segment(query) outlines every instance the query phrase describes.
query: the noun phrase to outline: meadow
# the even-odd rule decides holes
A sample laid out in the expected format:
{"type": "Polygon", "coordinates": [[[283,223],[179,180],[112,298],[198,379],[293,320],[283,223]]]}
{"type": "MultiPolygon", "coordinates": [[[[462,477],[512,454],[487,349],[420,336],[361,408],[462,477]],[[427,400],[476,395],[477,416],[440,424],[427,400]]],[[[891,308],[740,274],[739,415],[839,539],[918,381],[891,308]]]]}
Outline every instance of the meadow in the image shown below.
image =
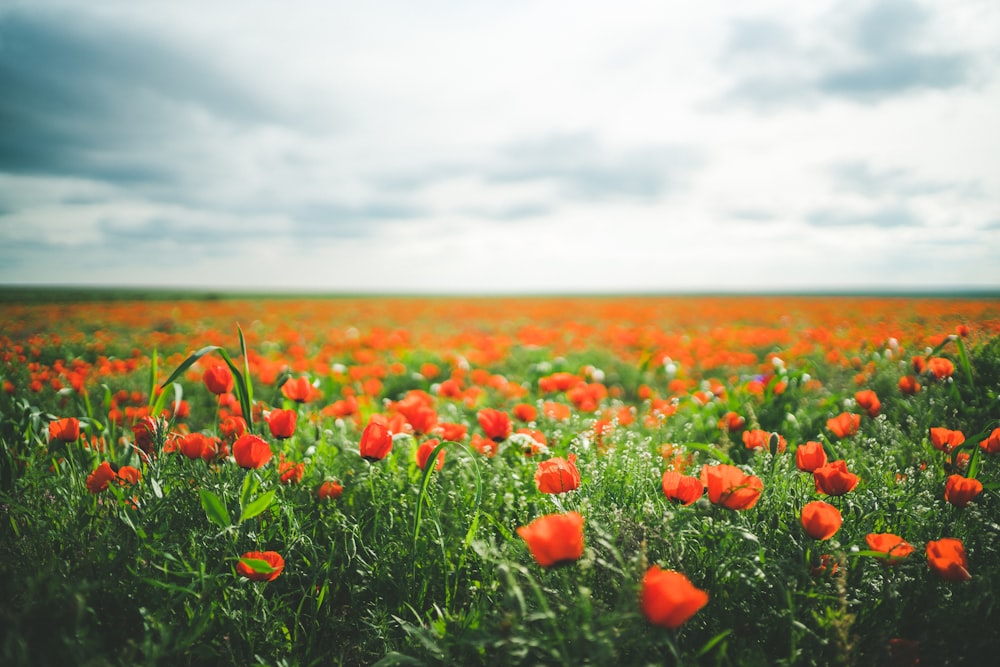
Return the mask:
{"type": "Polygon", "coordinates": [[[30,665],[979,665],[1000,649],[1000,299],[984,297],[678,296],[456,298],[207,296],[142,299],[132,295],[13,293],[0,300],[0,665],[30,665]]]}

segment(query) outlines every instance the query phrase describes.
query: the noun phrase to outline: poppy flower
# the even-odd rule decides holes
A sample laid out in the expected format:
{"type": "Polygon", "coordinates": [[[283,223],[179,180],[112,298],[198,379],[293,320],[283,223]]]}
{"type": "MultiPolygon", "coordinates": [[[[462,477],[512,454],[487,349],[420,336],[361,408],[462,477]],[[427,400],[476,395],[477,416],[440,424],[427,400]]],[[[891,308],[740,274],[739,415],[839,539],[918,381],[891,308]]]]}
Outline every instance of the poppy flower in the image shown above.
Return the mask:
{"type": "Polygon", "coordinates": [[[64,443],[70,443],[78,440],[80,435],[80,424],[79,420],[73,417],[67,417],[53,421],[49,425],[49,441],[58,441],[64,443]]]}
{"type": "Polygon", "coordinates": [[[376,461],[384,459],[392,449],[393,443],[392,433],[381,420],[371,419],[362,434],[359,446],[359,454],[368,461],[376,461]]]}
{"type": "Polygon", "coordinates": [[[206,369],[203,374],[202,379],[206,387],[212,394],[219,395],[226,394],[232,391],[235,385],[235,380],[233,375],[227,365],[221,364],[216,364],[206,369]]]}
{"type": "Polygon", "coordinates": [[[822,501],[812,501],[803,507],[801,513],[801,523],[805,531],[813,538],[819,540],[826,540],[833,536],[840,528],[842,521],[840,511],[834,506],[822,501]]]}
{"type": "Polygon", "coordinates": [[[226,442],[231,443],[248,432],[247,424],[245,420],[239,416],[232,415],[226,417],[220,421],[218,429],[220,434],[226,442]]]}
{"type": "Polygon", "coordinates": [[[909,395],[913,395],[919,392],[921,388],[921,386],[914,376],[902,376],[898,382],[898,387],[902,393],[909,395]]]}
{"type": "MultiPolygon", "coordinates": [[[[420,444],[415,453],[417,465],[421,470],[426,469],[428,459],[431,455],[433,451],[441,442],[436,439],[430,439],[420,444]]],[[[437,459],[436,470],[440,470],[444,464],[445,448],[438,453],[437,459]]]]}
{"type": "Polygon", "coordinates": [[[679,502],[684,505],[691,505],[704,495],[704,486],[700,479],[683,475],[676,471],[666,470],[662,478],[662,486],[664,494],[668,499],[679,502]]]}
{"type": "Polygon", "coordinates": [[[964,443],[965,439],[964,433],[958,430],[953,430],[941,427],[930,427],[929,432],[931,443],[935,449],[949,453],[954,448],[964,443]]]}
{"type": "Polygon", "coordinates": [[[514,406],[512,410],[514,417],[523,422],[529,422],[534,421],[537,417],[538,412],[536,407],[528,403],[519,403],[514,406]]]}
{"type": "Polygon", "coordinates": [[[839,568],[839,562],[830,554],[822,554],[819,558],[818,564],[814,565],[810,565],[810,574],[815,577],[826,576],[834,576],[837,572],[839,568]]]}
{"type": "Polygon", "coordinates": [[[279,459],[278,470],[279,478],[282,484],[296,484],[300,482],[304,474],[305,467],[304,463],[291,461],[285,461],[283,453],[279,459]]]}
{"type": "Polygon", "coordinates": [[[813,471],[816,491],[831,496],[841,496],[853,490],[859,482],[859,476],[849,472],[845,460],[837,460],[829,463],[813,471]]]}
{"type": "Polygon", "coordinates": [[[718,428],[721,430],[733,432],[742,428],[745,424],[745,418],[734,411],[730,411],[725,413],[718,423],[718,428]]]}
{"type": "Polygon", "coordinates": [[[968,563],[963,543],[959,539],[951,538],[943,538],[936,541],[929,541],[926,546],[926,552],[929,567],[940,577],[947,581],[961,582],[971,579],[971,575],[968,570],[968,563]]]}
{"type": "Polygon", "coordinates": [[[198,459],[202,459],[208,461],[212,459],[218,450],[217,446],[211,437],[201,433],[190,433],[184,435],[177,439],[175,446],[186,457],[193,460],[198,459]]]}
{"type": "Polygon", "coordinates": [[[944,496],[945,500],[950,503],[959,508],[964,508],[977,496],[983,491],[983,484],[976,479],[964,477],[960,475],[954,474],[947,478],[945,487],[944,496]]]}
{"type": "Polygon", "coordinates": [[[120,467],[117,473],[119,485],[133,485],[138,484],[141,478],[141,471],[132,466],[127,465],[120,467]]]}
{"type": "Polygon", "coordinates": [[[941,380],[952,376],[954,372],[954,363],[947,359],[942,357],[932,357],[927,362],[927,369],[936,379],[941,380]]]}
{"type": "Polygon", "coordinates": [[[879,414],[881,407],[880,401],[876,393],[871,390],[863,390],[855,393],[854,397],[859,407],[865,410],[870,417],[874,418],[879,414]]]}
{"type": "Polygon", "coordinates": [[[512,426],[509,416],[504,412],[491,408],[484,408],[477,413],[477,419],[486,436],[496,442],[504,441],[512,433],[512,426]]]}
{"type": "Polygon", "coordinates": [[[343,486],[338,482],[334,480],[327,480],[322,483],[317,491],[317,496],[321,499],[335,499],[340,498],[343,492],[343,486]]]}
{"type": "Polygon", "coordinates": [[[763,483],[758,477],[746,474],[737,467],[725,464],[703,466],[700,475],[703,485],[707,488],[709,499],[713,504],[720,505],[733,510],[746,510],[752,508],[757,502],[763,489],[763,483]]]}
{"type": "Polygon", "coordinates": [[[827,420],[827,428],[838,438],[844,438],[856,434],[860,426],[860,415],[845,412],[827,420]]]}
{"type": "Polygon", "coordinates": [[[890,533],[869,533],[865,538],[870,550],[886,554],[877,558],[888,564],[894,564],[910,556],[915,548],[900,537],[890,533]]]}
{"type": "Polygon", "coordinates": [[[291,437],[295,433],[297,418],[297,414],[295,410],[276,409],[271,411],[266,418],[267,423],[272,436],[279,439],[283,439],[291,437]]]}
{"type": "Polygon", "coordinates": [[[919,651],[920,645],[920,641],[901,638],[893,638],[888,640],[888,651],[890,660],[890,664],[894,667],[917,667],[920,663],[919,651]]]}
{"type": "Polygon", "coordinates": [[[797,446],[795,453],[796,465],[799,470],[805,472],[813,472],[817,469],[827,464],[827,456],[821,442],[810,441],[797,446]]]}
{"type": "Polygon", "coordinates": [[[152,417],[144,416],[133,424],[132,429],[135,445],[144,453],[148,454],[152,451],[155,439],[158,429],[158,424],[152,417]]]}
{"type": "Polygon", "coordinates": [[[110,482],[117,478],[117,474],[108,461],[103,461],[88,477],[86,481],[86,485],[89,491],[93,494],[99,494],[108,488],[110,482]]]}
{"type": "Polygon", "coordinates": [[[686,576],[679,572],[661,569],[656,564],[647,570],[643,578],[640,603],[643,613],[652,624],[670,629],[677,629],[708,603],[709,598],[708,593],[695,587],[686,576]]]}
{"type": "Polygon", "coordinates": [[[996,428],[990,433],[988,437],[980,442],[980,447],[985,453],[992,454],[1000,453],[1000,428],[996,428]]]}
{"type": "Polygon", "coordinates": [[[243,434],[233,445],[232,450],[237,464],[242,468],[251,469],[261,468],[269,462],[272,457],[271,449],[267,442],[258,436],[251,434],[243,434]]]}
{"type": "Polygon", "coordinates": [[[575,464],[576,456],[571,453],[568,458],[554,457],[539,463],[534,476],[536,485],[540,493],[559,494],[577,489],[581,482],[581,476],[575,464]]]}
{"type": "Polygon", "coordinates": [[[300,403],[305,403],[311,401],[319,395],[319,391],[312,385],[307,377],[303,376],[301,377],[287,380],[282,386],[281,391],[283,396],[288,399],[300,403]]]}
{"type": "Polygon", "coordinates": [[[433,433],[441,437],[443,440],[459,442],[465,439],[467,434],[467,426],[463,424],[446,422],[439,422],[435,427],[433,433]]]}
{"type": "Polygon", "coordinates": [[[783,453],[787,447],[787,443],[784,437],[779,434],[759,429],[754,429],[743,432],[742,439],[746,449],[770,451],[771,447],[772,436],[776,436],[777,440],[776,447],[778,453],[783,453]]]}
{"type": "Polygon", "coordinates": [[[584,543],[583,527],[584,521],[582,515],[577,512],[570,512],[565,514],[551,514],[537,518],[527,526],[519,527],[516,532],[526,543],[536,561],[543,567],[565,564],[579,559],[583,555],[584,543]]]}
{"type": "Polygon", "coordinates": [[[280,575],[284,567],[284,561],[281,555],[273,551],[251,551],[243,554],[236,566],[237,572],[242,576],[253,581],[272,581],[280,575]]]}

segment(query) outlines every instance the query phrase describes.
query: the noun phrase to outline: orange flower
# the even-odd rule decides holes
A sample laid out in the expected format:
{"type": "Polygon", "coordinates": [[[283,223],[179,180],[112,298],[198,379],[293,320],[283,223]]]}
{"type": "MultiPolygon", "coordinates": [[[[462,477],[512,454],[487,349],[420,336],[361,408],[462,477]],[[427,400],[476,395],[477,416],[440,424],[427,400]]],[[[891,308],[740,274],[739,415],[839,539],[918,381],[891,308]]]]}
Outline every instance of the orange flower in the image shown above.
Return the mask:
{"type": "Polygon", "coordinates": [[[108,488],[109,483],[117,477],[117,473],[112,468],[108,461],[103,461],[88,477],[86,481],[86,485],[89,491],[93,494],[97,494],[102,492],[108,488]]]}
{"type": "Polygon", "coordinates": [[[298,403],[306,403],[318,397],[320,393],[310,382],[307,377],[303,376],[295,379],[290,379],[283,384],[281,390],[284,397],[298,403]]]}
{"type": "Polygon", "coordinates": [[[219,395],[228,393],[233,390],[235,383],[234,377],[227,365],[221,364],[216,364],[206,369],[203,374],[202,379],[206,387],[212,394],[219,395]]]}
{"type": "Polygon", "coordinates": [[[859,482],[859,477],[848,471],[845,460],[838,460],[827,464],[818,468],[813,472],[816,491],[827,495],[838,496],[843,495],[853,490],[859,482]]]}
{"type": "Polygon", "coordinates": [[[948,477],[946,481],[944,496],[945,500],[950,503],[959,508],[964,508],[977,496],[982,492],[983,488],[982,483],[975,479],[953,474],[948,477]]]}
{"type": "Polygon", "coordinates": [[[827,428],[838,438],[845,438],[853,435],[858,431],[860,424],[860,415],[844,412],[833,418],[827,420],[827,428]]]}
{"type": "Polygon", "coordinates": [[[881,406],[880,400],[875,392],[871,390],[863,390],[855,393],[855,399],[858,405],[866,411],[870,417],[874,418],[879,414],[881,406]]]}
{"type": "Polygon", "coordinates": [[[202,459],[209,461],[214,457],[218,450],[217,446],[212,438],[201,433],[192,433],[181,436],[177,439],[176,446],[184,456],[190,459],[202,459]]]}
{"type": "Polygon", "coordinates": [[[671,570],[663,570],[654,565],[647,570],[642,582],[641,605],[643,613],[652,624],[670,629],[677,629],[708,603],[709,597],[706,592],[695,587],[685,575],[671,570]]]}
{"type": "MultiPolygon", "coordinates": [[[[433,451],[441,442],[436,439],[429,439],[421,444],[416,450],[415,454],[418,467],[425,469],[428,463],[428,459],[431,455],[433,451]]],[[[445,448],[438,453],[437,459],[436,470],[440,470],[444,464],[445,448]]]]}
{"type": "Polygon", "coordinates": [[[272,457],[270,446],[261,437],[251,434],[243,434],[233,445],[232,450],[237,464],[242,468],[251,469],[261,468],[269,462],[272,457]]]}
{"type": "Polygon", "coordinates": [[[228,416],[221,420],[219,424],[219,432],[226,441],[231,443],[247,432],[247,425],[245,420],[239,416],[228,416]]]}
{"type": "Polygon", "coordinates": [[[579,559],[583,555],[584,543],[583,528],[584,520],[581,514],[574,512],[563,514],[549,514],[536,519],[528,525],[517,529],[517,533],[526,543],[536,561],[543,567],[565,564],[579,559]]]}
{"type": "Polygon", "coordinates": [[[743,446],[749,449],[762,449],[765,451],[771,451],[771,436],[778,438],[778,453],[784,452],[788,445],[785,440],[784,436],[759,429],[754,429],[743,432],[743,446]]]}
{"type": "Polygon", "coordinates": [[[467,426],[463,424],[444,422],[439,422],[434,429],[434,434],[439,435],[443,440],[459,442],[465,439],[467,432],[467,426]]]}
{"type": "Polygon", "coordinates": [[[720,505],[733,510],[746,510],[752,508],[757,502],[763,489],[763,483],[758,477],[746,474],[737,467],[725,464],[703,466],[701,473],[701,481],[708,491],[709,499],[713,504],[720,505]]]}
{"type": "Polygon", "coordinates": [[[980,446],[985,453],[994,454],[1000,453],[1000,428],[996,428],[990,433],[988,437],[980,442],[980,446]]]}
{"type": "Polygon", "coordinates": [[[567,459],[555,457],[539,463],[534,476],[537,488],[541,493],[559,494],[577,489],[581,482],[581,476],[575,464],[576,456],[571,453],[567,459]]]}
{"type": "Polygon", "coordinates": [[[376,461],[384,459],[392,449],[393,443],[392,432],[379,420],[372,417],[362,434],[359,447],[359,454],[368,461],[376,461]]]}
{"type": "Polygon", "coordinates": [[[895,564],[911,555],[915,548],[900,537],[890,533],[869,533],[865,538],[868,545],[871,550],[883,553],[886,556],[878,556],[879,559],[888,564],[895,564]]]}
{"type": "Polygon", "coordinates": [[[913,395],[919,392],[921,388],[921,386],[914,376],[902,376],[898,382],[898,387],[902,393],[909,395],[913,395]]]}
{"type": "Polygon", "coordinates": [[[526,403],[518,403],[513,407],[512,411],[515,418],[523,422],[529,422],[534,421],[537,417],[538,412],[534,405],[526,403]]]}
{"type": "Polygon", "coordinates": [[[734,411],[730,411],[725,413],[718,423],[718,428],[725,431],[736,431],[742,428],[745,424],[745,418],[744,418],[734,411]]]}
{"type": "Polygon", "coordinates": [[[144,453],[149,454],[152,450],[159,427],[158,423],[152,417],[144,416],[132,425],[132,431],[136,446],[144,453]]]}
{"type": "Polygon", "coordinates": [[[948,359],[940,357],[932,357],[927,362],[927,370],[939,380],[951,377],[954,371],[954,364],[948,359]]]}
{"type": "Polygon", "coordinates": [[[813,472],[827,463],[827,456],[821,442],[810,441],[797,446],[795,453],[796,459],[796,465],[799,470],[805,472],[813,472]]]}
{"type": "Polygon", "coordinates": [[[321,499],[335,499],[340,498],[343,492],[343,486],[335,480],[327,480],[322,483],[317,491],[317,496],[321,499]]]}
{"type": "Polygon", "coordinates": [[[79,420],[73,417],[67,417],[53,421],[49,425],[49,442],[56,440],[63,443],[67,443],[74,442],[79,439],[80,433],[80,424],[79,420]]]}
{"type": "Polygon", "coordinates": [[[284,561],[279,553],[272,551],[251,551],[243,554],[236,566],[237,572],[242,576],[253,581],[272,581],[280,575],[284,567],[284,561]]]}
{"type": "Polygon", "coordinates": [[[968,563],[963,544],[960,539],[950,538],[943,538],[936,541],[929,541],[926,546],[926,552],[929,566],[938,576],[947,581],[966,581],[972,578],[968,570],[968,563]]]}
{"type": "Polygon", "coordinates": [[[803,507],[801,513],[801,523],[807,534],[818,540],[826,540],[833,536],[840,528],[842,520],[839,510],[834,506],[822,501],[812,501],[803,507]]]}
{"type": "Polygon", "coordinates": [[[684,476],[677,472],[668,470],[663,473],[662,482],[663,492],[668,499],[679,502],[684,505],[691,505],[704,495],[704,487],[700,479],[688,476],[684,476]]]}
{"type": "Polygon", "coordinates": [[[941,427],[931,427],[929,433],[931,442],[935,449],[949,453],[954,448],[964,443],[965,437],[961,431],[957,430],[953,430],[941,427]]]}
{"type": "Polygon", "coordinates": [[[547,418],[558,421],[564,421],[569,419],[571,414],[571,410],[569,406],[565,404],[553,401],[546,401],[543,405],[543,413],[547,418]]]}
{"type": "Polygon", "coordinates": [[[283,439],[291,437],[295,433],[297,418],[297,414],[295,410],[276,409],[271,411],[266,418],[267,423],[272,436],[279,439],[283,439]]]}
{"type": "Polygon", "coordinates": [[[304,474],[304,463],[284,460],[284,456],[282,453],[278,466],[278,472],[281,483],[286,484],[296,484],[300,482],[304,474]]]}
{"type": "Polygon", "coordinates": [[[512,427],[509,416],[504,412],[491,408],[484,408],[477,413],[477,419],[486,436],[496,442],[502,441],[509,437],[512,431],[512,427]]]}

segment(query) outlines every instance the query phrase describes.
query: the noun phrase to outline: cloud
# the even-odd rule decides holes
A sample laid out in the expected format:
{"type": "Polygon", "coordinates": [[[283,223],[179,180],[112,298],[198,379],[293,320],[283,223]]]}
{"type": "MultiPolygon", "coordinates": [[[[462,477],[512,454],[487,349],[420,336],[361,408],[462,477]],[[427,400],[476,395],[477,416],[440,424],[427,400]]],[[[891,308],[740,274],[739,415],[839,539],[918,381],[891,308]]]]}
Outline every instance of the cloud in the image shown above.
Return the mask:
{"type": "Polygon", "coordinates": [[[861,212],[832,208],[819,209],[808,213],[805,217],[805,221],[810,225],[816,227],[876,227],[880,228],[913,227],[922,225],[920,219],[907,209],[894,207],[878,209],[868,212],[861,212]]]}

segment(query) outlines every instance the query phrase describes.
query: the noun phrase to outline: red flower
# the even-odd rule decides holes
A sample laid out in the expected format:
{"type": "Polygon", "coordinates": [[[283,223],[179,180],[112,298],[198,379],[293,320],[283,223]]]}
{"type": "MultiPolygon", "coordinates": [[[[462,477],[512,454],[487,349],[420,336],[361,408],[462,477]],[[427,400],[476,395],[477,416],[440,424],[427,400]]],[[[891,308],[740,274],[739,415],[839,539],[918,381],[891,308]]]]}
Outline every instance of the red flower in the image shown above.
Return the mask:
{"type": "Polygon", "coordinates": [[[514,417],[523,422],[529,422],[534,421],[537,417],[538,412],[534,405],[526,403],[518,403],[512,409],[514,417]]]}
{"type": "Polygon", "coordinates": [[[994,454],[1000,453],[1000,428],[996,428],[990,433],[988,437],[980,442],[980,446],[985,453],[994,454]]]}
{"type": "MultiPolygon", "coordinates": [[[[436,439],[429,439],[421,444],[417,449],[415,453],[417,464],[422,470],[426,468],[429,459],[434,449],[441,443],[436,439]]],[[[436,469],[440,470],[444,464],[445,448],[438,453],[437,460],[436,469]]]]}
{"type": "Polygon", "coordinates": [[[541,493],[559,494],[577,489],[581,482],[581,476],[575,464],[576,456],[571,453],[567,459],[555,457],[539,463],[534,476],[537,488],[541,493]]]}
{"type": "Polygon", "coordinates": [[[278,465],[278,472],[281,483],[288,484],[299,483],[303,477],[305,468],[304,463],[284,460],[284,456],[282,455],[278,465]]]}
{"type": "Polygon", "coordinates": [[[467,432],[467,427],[463,424],[444,422],[440,422],[434,427],[433,434],[440,436],[443,440],[459,442],[465,439],[467,432]]]}
{"type": "Polygon", "coordinates": [[[827,420],[827,427],[837,438],[844,438],[854,435],[858,430],[860,426],[860,415],[844,412],[833,418],[827,420]]]}
{"type": "Polygon", "coordinates": [[[236,566],[237,572],[242,576],[253,581],[272,581],[280,575],[284,567],[284,561],[281,555],[273,551],[251,551],[243,554],[236,566]]]}
{"type": "Polygon", "coordinates": [[[796,465],[799,470],[805,472],[813,472],[817,469],[827,464],[827,456],[821,442],[811,441],[798,445],[795,452],[796,460],[796,465]]]}
{"type": "Polygon", "coordinates": [[[818,468],[813,472],[816,491],[827,495],[836,496],[843,495],[853,490],[859,482],[859,477],[848,471],[845,460],[838,460],[818,468]]]}
{"type": "Polygon", "coordinates": [[[576,512],[570,512],[565,514],[550,514],[536,519],[527,526],[517,528],[517,533],[526,543],[536,561],[544,568],[576,561],[583,555],[584,543],[583,527],[584,521],[583,516],[576,512]]]}
{"type": "Polygon", "coordinates": [[[704,495],[704,486],[700,479],[682,475],[676,471],[668,470],[663,473],[662,482],[663,492],[668,499],[679,502],[684,505],[691,505],[704,495]]]}
{"type": "Polygon", "coordinates": [[[927,362],[927,367],[929,372],[939,380],[950,377],[954,371],[954,364],[948,359],[940,357],[932,357],[927,362]]]}
{"type": "Polygon", "coordinates": [[[968,570],[968,563],[963,544],[960,539],[950,538],[943,538],[936,541],[929,541],[926,546],[926,552],[929,566],[938,576],[947,581],[966,581],[972,578],[968,570]]]}
{"type": "Polygon", "coordinates": [[[509,416],[504,412],[491,408],[484,408],[477,413],[477,419],[485,434],[489,438],[497,442],[505,440],[512,433],[512,427],[509,416]]]}
{"type": "Polygon", "coordinates": [[[983,488],[982,483],[975,479],[953,474],[948,477],[946,481],[944,496],[945,500],[950,503],[959,508],[964,508],[977,496],[982,492],[983,488]]]}
{"type": "Polygon", "coordinates": [[[392,449],[393,443],[392,433],[381,420],[372,418],[362,433],[359,449],[360,455],[368,461],[375,461],[384,459],[392,449]]]}
{"type": "Polygon", "coordinates": [[[677,629],[708,603],[709,597],[706,592],[695,587],[684,574],[669,570],[663,570],[654,565],[647,570],[642,582],[641,605],[643,613],[652,624],[670,629],[677,629]]]}
{"type": "Polygon", "coordinates": [[[874,418],[879,414],[881,406],[880,400],[875,392],[871,390],[863,390],[855,393],[855,399],[859,407],[863,408],[867,412],[870,417],[874,418]]]}
{"type": "Polygon", "coordinates": [[[931,427],[929,433],[931,442],[935,449],[949,453],[954,448],[964,443],[965,437],[961,431],[957,430],[953,430],[941,427],[931,427]]]}
{"type": "Polygon", "coordinates": [[[77,441],[80,435],[80,424],[79,420],[73,417],[68,417],[53,421],[49,425],[49,442],[55,440],[65,443],[69,443],[77,441]]]}
{"type": "Polygon", "coordinates": [[[812,501],[803,507],[801,513],[801,523],[807,534],[818,540],[826,540],[833,536],[840,528],[842,520],[839,510],[834,506],[822,501],[812,501]]]}
{"type": "Polygon", "coordinates": [[[741,429],[745,424],[745,418],[744,418],[734,411],[730,411],[725,413],[718,423],[719,429],[732,432],[741,429]]]}
{"type": "Polygon", "coordinates": [[[235,383],[234,377],[227,365],[221,364],[217,364],[205,369],[202,379],[206,387],[212,394],[219,395],[228,393],[233,390],[235,383]]]}
{"type": "Polygon", "coordinates": [[[228,416],[221,420],[219,424],[219,432],[226,441],[232,443],[241,436],[247,433],[248,430],[246,421],[241,416],[228,416]]]}
{"type": "Polygon", "coordinates": [[[281,390],[284,397],[295,402],[300,403],[308,402],[318,397],[320,393],[310,382],[307,377],[303,376],[296,379],[290,379],[283,384],[281,390]]]}
{"type": "Polygon", "coordinates": [[[757,449],[770,451],[770,444],[772,435],[777,437],[777,453],[783,453],[786,449],[787,443],[784,437],[779,434],[757,429],[744,431],[742,437],[745,447],[753,450],[757,449]]]}
{"type": "Polygon", "coordinates": [[[865,538],[868,545],[871,550],[883,553],[886,556],[878,556],[879,559],[888,564],[894,564],[910,556],[915,548],[900,537],[890,533],[869,533],[865,538]]]}
{"type": "Polygon", "coordinates": [[[720,505],[733,510],[744,510],[752,508],[757,502],[763,489],[763,483],[758,477],[746,474],[737,467],[725,464],[703,466],[701,473],[701,479],[708,492],[709,499],[713,504],[720,505]]]}
{"type": "Polygon", "coordinates": [[[141,478],[141,472],[133,466],[125,465],[120,468],[117,473],[118,479],[118,483],[123,486],[126,485],[133,485],[138,484],[141,478]]]}
{"type": "Polygon", "coordinates": [[[158,423],[152,417],[146,416],[133,423],[132,430],[136,446],[144,453],[149,454],[152,450],[158,430],[158,423]]]}
{"type": "Polygon", "coordinates": [[[176,446],[183,455],[190,459],[202,459],[206,461],[213,459],[218,452],[218,447],[214,439],[201,433],[192,433],[181,436],[177,441],[176,446]]]}
{"type": "Polygon", "coordinates": [[[243,468],[252,469],[261,468],[269,462],[272,457],[271,449],[267,442],[258,436],[251,434],[245,434],[237,439],[232,448],[233,454],[238,465],[243,468]]]}
{"type": "Polygon", "coordinates": [[[93,494],[97,494],[102,492],[108,488],[109,483],[115,479],[117,475],[108,461],[103,461],[88,477],[86,481],[86,485],[89,491],[93,494]]]}
{"type": "Polygon", "coordinates": [[[921,386],[914,376],[902,376],[898,382],[898,387],[902,393],[909,395],[913,395],[919,392],[921,388],[921,386]]]}
{"type": "Polygon", "coordinates": [[[279,439],[283,439],[291,437],[295,433],[297,418],[297,414],[295,410],[276,409],[271,411],[266,418],[267,423],[272,436],[279,439]]]}
{"type": "Polygon", "coordinates": [[[340,498],[343,492],[343,486],[335,480],[327,480],[322,483],[318,489],[317,494],[320,499],[335,499],[340,498]]]}

